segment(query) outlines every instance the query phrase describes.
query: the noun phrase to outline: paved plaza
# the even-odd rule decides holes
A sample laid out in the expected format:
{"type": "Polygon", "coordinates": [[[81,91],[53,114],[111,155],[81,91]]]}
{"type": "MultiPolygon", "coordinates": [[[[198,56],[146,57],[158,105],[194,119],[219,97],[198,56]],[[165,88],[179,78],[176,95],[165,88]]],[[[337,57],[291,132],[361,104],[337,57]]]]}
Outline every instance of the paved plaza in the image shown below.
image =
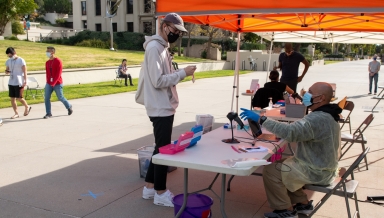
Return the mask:
{"type": "MultiPolygon", "coordinates": [[[[33,105],[30,115],[13,120],[7,119],[13,115],[12,108],[0,109],[0,115],[3,119],[4,125],[0,127],[0,217],[39,217],[134,218],[173,217],[173,208],[155,206],[151,200],[145,200],[140,197],[145,180],[139,176],[138,159],[136,149],[154,142],[151,123],[146,115],[144,107],[135,103],[134,92],[72,100],[74,112],[70,117],[61,102],[52,103],[53,118],[45,120],[41,118],[46,114],[44,104],[33,105]]],[[[194,125],[196,114],[212,114],[215,118],[215,128],[222,128],[223,124],[228,122],[226,114],[230,111],[233,77],[221,77],[182,83],[177,86],[180,100],[180,104],[176,114],[172,138],[175,139],[194,125]]],[[[369,60],[356,61],[311,67],[298,89],[306,88],[318,81],[337,83],[336,96],[340,99],[346,96],[356,104],[351,118],[352,128],[356,129],[369,114],[363,108],[372,107],[376,102],[368,93],[368,76],[367,67],[369,60]]],[[[364,201],[367,196],[384,196],[384,148],[382,148],[384,137],[384,101],[378,105],[379,112],[374,114],[375,118],[365,135],[371,149],[368,155],[369,170],[356,171],[355,177],[359,182],[358,199],[364,201]]],[[[261,177],[255,176],[242,177],[238,176],[233,179],[231,190],[226,196],[226,211],[229,218],[260,218],[266,212],[270,211],[261,177]]],[[[344,198],[332,196],[314,217],[323,217],[342,218],[347,217],[344,198]]],[[[190,190],[197,190],[207,187],[216,174],[190,169],[190,190]]],[[[183,192],[183,170],[180,168],[168,174],[168,187],[175,195],[183,192]]],[[[360,201],[361,218],[383,217],[384,207],[360,201]]],[[[263,85],[266,78],[266,72],[256,72],[240,76],[240,90],[244,91],[249,88],[251,79],[259,79],[263,85]]],[[[340,166],[348,167],[361,151],[361,145],[355,145],[340,162],[340,166]]],[[[210,192],[203,192],[213,198],[214,202],[212,209],[213,217],[221,217],[218,198],[210,192]]],[[[239,96],[239,106],[249,108],[250,97],[239,96]]],[[[308,192],[310,198],[316,202],[324,195],[317,193],[308,192]]],[[[220,181],[212,188],[219,193],[220,181]]],[[[384,85],[383,75],[380,75],[379,84],[384,85]]],[[[352,212],[355,206],[351,200],[352,212]]],[[[347,127],[342,130],[347,133],[347,127]]]]}

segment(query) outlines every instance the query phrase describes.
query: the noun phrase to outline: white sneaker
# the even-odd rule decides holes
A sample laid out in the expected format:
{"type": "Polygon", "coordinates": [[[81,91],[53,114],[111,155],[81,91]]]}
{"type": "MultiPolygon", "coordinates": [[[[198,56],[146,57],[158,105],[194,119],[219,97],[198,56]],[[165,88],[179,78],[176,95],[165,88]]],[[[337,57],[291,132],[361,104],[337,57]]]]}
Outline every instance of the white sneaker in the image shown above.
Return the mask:
{"type": "Polygon", "coordinates": [[[154,188],[150,189],[146,188],[146,186],[144,186],[142,196],[144,199],[153,199],[155,195],[156,191],[155,192],[154,188]]]}
{"type": "Polygon", "coordinates": [[[174,207],[174,204],[172,202],[174,196],[173,193],[168,190],[167,191],[160,195],[157,194],[157,192],[155,193],[154,202],[155,205],[170,207],[174,207]]]}

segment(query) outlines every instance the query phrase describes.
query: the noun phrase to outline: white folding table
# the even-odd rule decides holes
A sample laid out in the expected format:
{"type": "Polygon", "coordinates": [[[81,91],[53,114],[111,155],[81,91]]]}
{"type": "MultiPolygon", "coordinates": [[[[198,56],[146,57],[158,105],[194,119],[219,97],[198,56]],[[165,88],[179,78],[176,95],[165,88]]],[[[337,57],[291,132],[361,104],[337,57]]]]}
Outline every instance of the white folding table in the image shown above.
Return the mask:
{"type": "MultiPolygon", "coordinates": [[[[236,152],[230,145],[237,147],[238,145],[252,147],[251,144],[246,143],[245,141],[252,141],[251,137],[243,130],[238,130],[234,129],[234,135],[242,142],[238,144],[226,144],[220,140],[232,137],[230,129],[219,128],[202,136],[202,139],[194,146],[174,155],[159,154],[152,156],[152,161],[156,164],[172,166],[184,168],[184,202],[176,217],[179,217],[185,208],[187,203],[187,195],[208,190],[212,190],[212,186],[220,174],[222,174],[221,189],[221,195],[220,197],[215,193],[220,199],[221,205],[220,205],[222,217],[227,217],[225,210],[225,197],[226,175],[247,176],[251,175],[259,166],[240,168],[233,168],[229,166],[226,161],[244,158],[249,158],[268,159],[272,154],[268,152],[240,153],[236,152]],[[193,169],[207,171],[217,173],[214,179],[208,188],[194,192],[188,193],[188,169],[193,169]],[[248,140],[243,138],[249,138],[248,140]]],[[[273,152],[277,151],[276,148],[273,144],[258,141],[255,146],[261,146],[266,147],[273,152]]],[[[285,140],[281,140],[275,144],[279,146],[284,146],[285,140]]]]}

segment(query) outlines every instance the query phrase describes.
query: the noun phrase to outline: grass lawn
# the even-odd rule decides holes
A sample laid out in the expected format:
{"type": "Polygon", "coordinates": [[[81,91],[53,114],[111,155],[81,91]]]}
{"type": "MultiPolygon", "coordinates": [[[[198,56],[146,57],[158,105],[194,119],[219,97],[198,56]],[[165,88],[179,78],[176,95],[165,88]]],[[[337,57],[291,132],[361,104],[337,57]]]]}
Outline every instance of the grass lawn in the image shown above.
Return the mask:
{"type": "Polygon", "coordinates": [[[343,61],[324,61],[324,65],[338,63],[343,61]]]}
{"type": "MultiPolygon", "coordinates": [[[[144,51],[130,51],[126,50],[110,51],[106,49],[61,45],[30,42],[24,41],[2,40],[0,44],[0,64],[1,62],[0,72],[3,73],[5,68],[5,62],[7,59],[5,52],[8,47],[14,47],[18,55],[26,60],[28,71],[44,70],[47,59],[45,52],[47,46],[54,46],[56,49],[56,54],[63,62],[63,69],[76,68],[100,67],[117,66],[121,64],[122,59],[127,59],[128,65],[135,65],[139,64],[143,61],[144,55],[144,51]]],[[[176,62],[201,62],[206,61],[205,59],[185,57],[178,57],[176,54],[175,59],[176,62]]]]}
{"type": "MultiPolygon", "coordinates": [[[[97,96],[112,94],[134,91],[138,90],[137,89],[138,79],[133,79],[134,86],[126,86],[118,84],[114,86],[114,81],[102,82],[98,83],[75,85],[68,85],[64,86],[64,95],[68,100],[73,99],[83,98],[97,96]]],[[[200,72],[195,74],[195,80],[206,78],[220,77],[229,76],[233,76],[234,70],[219,70],[217,71],[212,71],[200,72]]],[[[12,107],[8,96],[8,91],[4,92],[0,92],[0,108],[12,107]]],[[[39,96],[35,99],[31,98],[27,99],[28,104],[35,104],[44,102],[43,96],[39,96]]],[[[52,93],[51,101],[57,101],[56,94],[52,93]]],[[[240,71],[240,74],[250,73],[252,71],[240,71]]],[[[188,77],[182,82],[190,81],[192,77],[188,77]]],[[[17,105],[21,105],[19,101],[17,105]]]]}

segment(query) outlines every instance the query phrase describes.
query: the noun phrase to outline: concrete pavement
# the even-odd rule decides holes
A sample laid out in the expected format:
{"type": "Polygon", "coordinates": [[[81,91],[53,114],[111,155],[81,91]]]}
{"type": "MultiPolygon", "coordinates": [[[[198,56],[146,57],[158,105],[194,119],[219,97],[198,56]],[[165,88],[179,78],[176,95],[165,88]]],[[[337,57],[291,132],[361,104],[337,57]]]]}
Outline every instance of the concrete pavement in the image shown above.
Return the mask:
{"type": "MultiPolygon", "coordinates": [[[[74,112],[70,117],[61,102],[52,103],[53,118],[47,120],[41,119],[45,114],[44,104],[33,105],[29,116],[14,120],[6,119],[12,115],[12,108],[0,109],[0,115],[3,119],[4,125],[0,127],[0,217],[130,217],[134,218],[173,217],[173,209],[153,205],[152,201],[141,199],[141,192],[145,181],[140,177],[136,149],[153,143],[152,127],[143,107],[134,102],[134,92],[72,100],[74,112]]],[[[194,125],[195,114],[208,113],[215,117],[215,128],[221,128],[222,124],[227,122],[226,114],[230,111],[233,77],[222,77],[178,84],[179,97],[181,102],[175,117],[173,139],[194,125]]],[[[333,82],[337,84],[336,94],[340,99],[346,95],[356,104],[351,118],[353,130],[369,115],[362,108],[372,106],[377,102],[367,95],[368,91],[367,60],[359,61],[312,67],[298,88],[307,88],[317,81],[333,82]]],[[[367,195],[384,195],[384,152],[382,147],[384,114],[382,101],[379,105],[380,112],[375,114],[375,119],[365,134],[368,139],[368,145],[371,149],[368,158],[370,170],[362,169],[355,174],[355,178],[361,182],[358,191],[358,200],[365,200],[367,195]]],[[[268,205],[261,177],[251,176],[247,177],[237,177],[233,180],[231,192],[226,193],[226,210],[229,217],[262,217],[262,213],[271,211],[268,205]]],[[[332,196],[314,217],[347,217],[344,199],[332,196]]],[[[190,170],[190,190],[197,190],[208,186],[215,173],[190,170]]],[[[174,194],[182,193],[183,169],[178,169],[168,174],[168,186],[174,194]]],[[[381,217],[384,212],[384,207],[367,203],[360,203],[361,217],[381,217]]],[[[258,78],[263,85],[266,77],[265,73],[259,72],[240,76],[241,91],[249,88],[251,79],[258,78]]],[[[341,166],[348,166],[362,150],[357,144],[340,163],[341,166]]],[[[215,199],[212,207],[213,217],[220,217],[219,201],[211,192],[203,192],[215,199]]],[[[239,107],[249,107],[249,97],[239,96],[239,107]]],[[[309,193],[310,197],[316,202],[321,198],[322,194],[309,193]]],[[[214,185],[214,191],[219,191],[220,183],[214,185]]],[[[383,85],[383,79],[378,83],[383,85]]],[[[354,207],[351,200],[352,211],[354,207]]]]}

